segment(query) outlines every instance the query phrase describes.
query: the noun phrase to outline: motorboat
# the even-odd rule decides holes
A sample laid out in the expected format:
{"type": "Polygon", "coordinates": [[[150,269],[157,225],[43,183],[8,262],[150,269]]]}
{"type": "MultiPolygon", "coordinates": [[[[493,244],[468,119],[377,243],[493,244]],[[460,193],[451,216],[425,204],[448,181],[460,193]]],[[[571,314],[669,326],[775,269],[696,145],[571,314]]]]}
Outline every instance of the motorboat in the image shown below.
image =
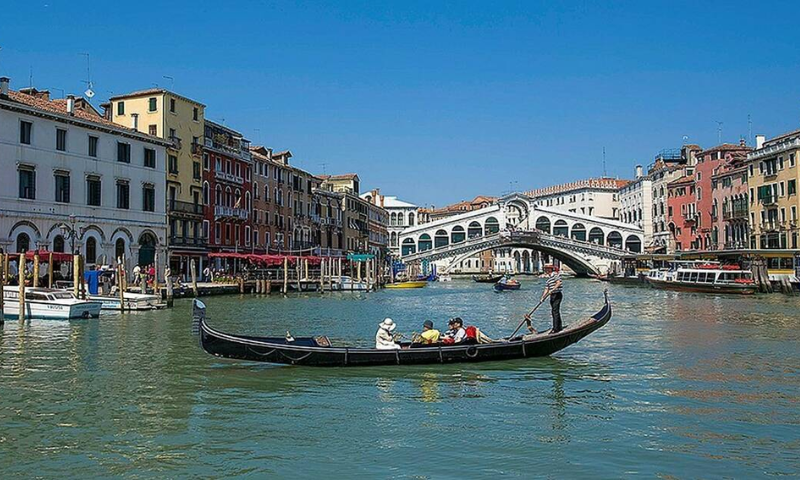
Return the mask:
{"type": "Polygon", "coordinates": [[[408,289],[423,288],[427,285],[428,281],[406,281],[404,282],[390,283],[384,286],[385,288],[394,289],[408,289]]]}
{"type": "Polygon", "coordinates": [[[359,281],[348,276],[341,276],[339,284],[339,290],[348,291],[365,291],[369,290],[369,286],[368,286],[366,281],[363,280],[359,281]]]}
{"type": "MultiPolygon", "coordinates": [[[[72,292],[66,290],[34,287],[25,287],[25,318],[52,319],[83,319],[99,317],[102,305],[99,301],[77,299],[72,292]]],[[[4,316],[15,317],[19,316],[19,287],[13,286],[5,286],[3,290],[4,306],[4,316]]]]}
{"type": "Polygon", "coordinates": [[[660,270],[651,271],[648,277],[648,281],[654,288],[678,291],[706,293],[753,294],[758,290],[751,271],[742,269],[739,265],[732,264],[728,265],[722,265],[718,262],[698,261],[677,261],[671,263],[671,268],[665,271],[660,270]]]}
{"type": "Polygon", "coordinates": [[[452,279],[451,275],[447,274],[440,274],[439,276],[438,274],[437,281],[440,282],[450,282],[453,280],[452,279]]]}
{"type": "MultiPolygon", "coordinates": [[[[125,311],[145,311],[166,308],[166,304],[159,296],[155,295],[127,292],[124,293],[125,311]]],[[[120,311],[120,300],[119,296],[107,295],[88,295],[88,299],[101,302],[102,306],[102,310],[113,310],[120,311]]]]}

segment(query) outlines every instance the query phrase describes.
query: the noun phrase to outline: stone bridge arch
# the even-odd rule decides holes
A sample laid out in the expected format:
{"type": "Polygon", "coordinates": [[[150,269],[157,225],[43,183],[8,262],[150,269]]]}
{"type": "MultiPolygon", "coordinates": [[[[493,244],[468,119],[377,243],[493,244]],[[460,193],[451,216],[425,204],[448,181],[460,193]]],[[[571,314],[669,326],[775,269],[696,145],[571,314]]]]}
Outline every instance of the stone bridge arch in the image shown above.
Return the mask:
{"type": "MultiPolygon", "coordinates": [[[[519,241],[521,242],[511,242],[503,244],[501,248],[523,248],[535,250],[541,253],[547,254],[557,259],[562,263],[568,266],[579,275],[599,274],[600,273],[591,260],[578,253],[553,247],[543,245],[532,242],[519,241]]],[[[447,266],[443,269],[443,273],[445,273],[469,258],[486,251],[497,249],[498,245],[488,245],[488,246],[470,251],[453,257],[449,261],[447,266]]]]}

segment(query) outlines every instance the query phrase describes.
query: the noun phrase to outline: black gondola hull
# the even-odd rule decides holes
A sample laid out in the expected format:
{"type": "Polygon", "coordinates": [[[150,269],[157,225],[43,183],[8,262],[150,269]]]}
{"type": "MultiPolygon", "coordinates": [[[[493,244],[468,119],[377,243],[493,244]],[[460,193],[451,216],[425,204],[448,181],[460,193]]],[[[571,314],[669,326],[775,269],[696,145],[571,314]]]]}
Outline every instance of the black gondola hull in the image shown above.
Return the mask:
{"type": "MultiPolygon", "coordinates": [[[[498,361],[532,357],[548,356],[573,344],[600,328],[610,320],[612,312],[607,299],[603,309],[589,319],[567,328],[556,334],[543,334],[531,338],[517,337],[508,341],[483,344],[436,345],[428,347],[383,350],[364,348],[314,346],[314,338],[303,338],[288,342],[283,339],[233,335],[217,331],[206,324],[204,306],[201,313],[196,306],[194,323],[201,347],[209,354],[224,358],[280,364],[315,366],[324,367],[398,365],[418,365],[427,364],[498,361]]],[[[195,299],[195,305],[203,304],[195,299]]]]}

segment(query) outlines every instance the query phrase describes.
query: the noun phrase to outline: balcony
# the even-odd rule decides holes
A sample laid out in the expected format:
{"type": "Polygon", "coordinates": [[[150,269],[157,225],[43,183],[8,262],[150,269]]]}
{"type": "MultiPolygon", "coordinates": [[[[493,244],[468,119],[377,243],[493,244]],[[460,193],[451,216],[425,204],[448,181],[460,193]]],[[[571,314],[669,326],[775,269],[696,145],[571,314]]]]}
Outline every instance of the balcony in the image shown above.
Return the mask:
{"type": "Polygon", "coordinates": [[[187,202],[174,200],[168,200],[168,213],[179,213],[184,214],[197,215],[202,216],[205,212],[204,205],[200,204],[196,204],[191,202],[187,202]]]}
{"type": "Polygon", "coordinates": [[[215,219],[225,218],[229,218],[239,220],[247,220],[249,217],[249,213],[246,209],[229,207],[218,205],[217,204],[214,208],[215,219]]]}
{"type": "Polygon", "coordinates": [[[181,150],[182,148],[182,141],[179,137],[173,136],[168,138],[168,139],[171,143],[170,147],[168,148],[175,150],[181,150]]]}
{"type": "Polygon", "coordinates": [[[252,161],[251,154],[249,150],[249,144],[241,141],[238,146],[227,145],[223,143],[216,141],[212,138],[204,137],[204,146],[207,148],[212,149],[220,153],[235,156],[248,162],[252,161]]]}
{"type": "Polygon", "coordinates": [[[214,174],[216,180],[225,181],[240,185],[244,183],[243,177],[237,176],[233,174],[222,171],[215,171],[214,174]]]}
{"type": "Polygon", "coordinates": [[[738,220],[742,220],[747,219],[748,215],[748,210],[745,208],[735,208],[731,210],[723,210],[723,220],[727,221],[738,220]]]}
{"type": "Polygon", "coordinates": [[[760,227],[761,227],[762,232],[773,232],[782,230],[786,230],[787,222],[781,222],[777,220],[768,220],[761,223],[760,227]]]}
{"type": "Polygon", "coordinates": [[[191,146],[191,152],[193,156],[202,157],[203,151],[203,145],[199,143],[192,143],[191,146]]]}
{"type": "Polygon", "coordinates": [[[778,196],[776,195],[770,195],[760,198],[759,201],[764,205],[773,205],[777,203],[778,201],[778,196]]]}
{"type": "Polygon", "coordinates": [[[168,239],[169,246],[183,246],[204,247],[208,244],[205,238],[196,238],[180,236],[169,236],[168,239]]]}

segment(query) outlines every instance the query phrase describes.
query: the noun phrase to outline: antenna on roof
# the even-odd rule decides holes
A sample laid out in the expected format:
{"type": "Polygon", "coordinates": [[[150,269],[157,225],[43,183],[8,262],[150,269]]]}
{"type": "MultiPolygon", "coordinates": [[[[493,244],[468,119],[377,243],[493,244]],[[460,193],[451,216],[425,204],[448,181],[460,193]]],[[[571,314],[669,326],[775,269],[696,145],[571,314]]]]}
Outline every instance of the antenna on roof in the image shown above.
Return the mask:
{"type": "Polygon", "coordinates": [[[83,82],[87,84],[87,90],[83,93],[89,100],[95,96],[95,92],[93,90],[93,84],[91,78],[90,61],[90,57],[89,53],[83,53],[79,54],[86,57],[87,71],[87,76],[85,81],[83,82]]]}
{"type": "Polygon", "coordinates": [[[161,76],[165,79],[170,80],[171,83],[170,90],[174,90],[174,78],[170,76],[165,75],[161,76]]]}
{"type": "Polygon", "coordinates": [[[752,144],[752,123],[751,116],[749,113],[747,117],[748,119],[748,144],[752,144]]]}
{"type": "Polygon", "coordinates": [[[323,171],[323,175],[326,175],[326,169],[327,163],[324,163],[324,162],[320,164],[322,167],[323,171]]]}
{"type": "Polygon", "coordinates": [[[722,135],[722,127],[724,122],[720,121],[715,122],[718,124],[718,144],[720,144],[722,143],[721,139],[722,135]]]}
{"type": "Polygon", "coordinates": [[[604,146],[602,151],[603,157],[603,177],[606,177],[607,175],[606,164],[606,150],[604,146]]]}
{"type": "Polygon", "coordinates": [[[29,86],[32,90],[33,86],[33,75],[32,64],[29,68],[29,86]]]}

